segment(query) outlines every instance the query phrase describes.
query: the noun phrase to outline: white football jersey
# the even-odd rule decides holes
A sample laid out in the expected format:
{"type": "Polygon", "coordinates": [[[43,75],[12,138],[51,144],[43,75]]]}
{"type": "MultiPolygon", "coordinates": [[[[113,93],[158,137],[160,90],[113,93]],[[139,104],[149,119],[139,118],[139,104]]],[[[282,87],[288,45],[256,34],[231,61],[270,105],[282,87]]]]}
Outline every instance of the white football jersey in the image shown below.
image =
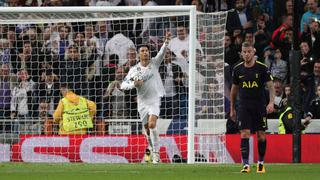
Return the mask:
{"type": "Polygon", "coordinates": [[[159,72],[159,67],[161,63],[163,60],[166,50],[167,47],[165,43],[164,44],[161,48],[156,57],[152,58],[148,66],[144,67],[139,63],[130,69],[129,72],[125,78],[121,85],[121,89],[127,90],[130,89],[135,88],[134,83],[135,80],[143,80],[143,85],[137,88],[138,100],[138,105],[144,104],[148,104],[159,101],[161,96],[162,98],[165,94],[165,91],[163,85],[159,72]]]}

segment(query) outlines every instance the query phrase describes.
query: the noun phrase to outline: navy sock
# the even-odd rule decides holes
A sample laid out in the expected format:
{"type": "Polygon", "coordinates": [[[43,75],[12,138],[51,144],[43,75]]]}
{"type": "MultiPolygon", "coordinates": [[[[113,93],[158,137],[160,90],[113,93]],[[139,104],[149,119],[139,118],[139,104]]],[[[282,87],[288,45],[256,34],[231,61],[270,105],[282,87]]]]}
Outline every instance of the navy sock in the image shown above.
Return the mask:
{"type": "Polygon", "coordinates": [[[265,160],[264,159],[264,158],[266,150],[266,143],[267,145],[266,140],[263,141],[258,141],[258,145],[259,159],[260,162],[265,160]]]}
{"type": "Polygon", "coordinates": [[[243,164],[246,165],[246,164],[249,165],[249,138],[242,138],[241,141],[241,152],[243,164]]]}

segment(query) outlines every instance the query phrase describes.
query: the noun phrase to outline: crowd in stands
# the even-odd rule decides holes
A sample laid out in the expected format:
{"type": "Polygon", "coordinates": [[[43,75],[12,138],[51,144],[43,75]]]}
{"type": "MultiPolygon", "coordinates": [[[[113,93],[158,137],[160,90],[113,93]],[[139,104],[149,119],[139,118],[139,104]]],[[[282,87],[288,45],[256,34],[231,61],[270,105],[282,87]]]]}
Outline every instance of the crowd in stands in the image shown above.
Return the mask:
{"type": "MultiPolygon", "coordinates": [[[[169,28],[174,36],[169,45],[169,49],[159,70],[167,95],[162,99],[161,117],[175,121],[180,124],[178,130],[186,127],[187,102],[188,90],[187,86],[188,68],[188,20],[176,18],[158,20],[144,19],[106,21],[79,23],[69,23],[0,25],[0,119],[44,119],[51,118],[60,98],[59,83],[64,82],[70,83],[75,93],[84,96],[97,103],[98,114],[96,118],[105,119],[138,119],[136,90],[120,91],[120,85],[128,70],[138,62],[139,56],[137,46],[142,43],[150,42],[152,51],[151,57],[155,56],[160,47],[165,30],[169,28]]],[[[224,63],[204,63],[212,58],[203,47],[205,42],[199,37],[196,43],[196,58],[198,78],[196,86],[197,92],[197,114],[199,118],[219,119],[228,118],[228,106],[232,66],[241,61],[240,52],[242,43],[246,41],[252,43],[256,49],[256,58],[267,65],[273,77],[276,91],[276,98],[275,102],[276,112],[268,116],[277,119],[282,111],[291,104],[290,87],[290,63],[289,53],[293,46],[293,6],[297,5],[299,9],[300,25],[299,34],[301,74],[301,83],[303,102],[303,113],[319,120],[320,78],[320,13],[318,0],[299,0],[299,4],[293,4],[293,0],[278,1],[272,0],[123,0],[0,0],[0,5],[9,7],[26,6],[144,6],[171,5],[196,5],[197,11],[206,12],[228,11],[224,45],[224,63]],[[219,84],[225,83],[225,98],[219,89],[219,84]],[[218,114],[223,107],[225,102],[226,115],[218,114]],[[216,70],[213,74],[214,78],[209,78],[210,70],[216,70]],[[218,71],[224,68],[224,75],[218,71]]],[[[0,131],[19,131],[16,125],[11,126],[1,125],[0,131]]]]}

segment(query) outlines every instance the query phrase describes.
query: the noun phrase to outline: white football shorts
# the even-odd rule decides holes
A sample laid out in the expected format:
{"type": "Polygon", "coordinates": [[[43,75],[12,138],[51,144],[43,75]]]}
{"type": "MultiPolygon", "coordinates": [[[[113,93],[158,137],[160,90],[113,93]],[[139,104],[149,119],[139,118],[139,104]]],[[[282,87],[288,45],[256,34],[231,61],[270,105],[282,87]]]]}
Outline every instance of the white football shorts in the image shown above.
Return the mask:
{"type": "Polygon", "coordinates": [[[149,115],[154,115],[158,117],[159,117],[160,111],[160,98],[158,102],[156,102],[149,104],[142,104],[142,103],[137,106],[139,106],[138,109],[139,115],[141,120],[143,124],[144,125],[148,123],[148,119],[149,115]]]}

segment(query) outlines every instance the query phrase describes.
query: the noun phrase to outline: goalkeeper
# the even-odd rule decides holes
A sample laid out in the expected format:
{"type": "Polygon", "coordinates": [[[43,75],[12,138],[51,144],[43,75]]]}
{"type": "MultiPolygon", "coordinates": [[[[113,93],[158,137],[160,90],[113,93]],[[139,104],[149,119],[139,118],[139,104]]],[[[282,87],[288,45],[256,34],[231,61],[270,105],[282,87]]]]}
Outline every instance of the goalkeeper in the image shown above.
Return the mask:
{"type": "Polygon", "coordinates": [[[72,134],[86,134],[88,129],[93,127],[93,118],[96,112],[96,104],[92,101],[90,101],[82,97],[77,95],[69,89],[67,84],[63,83],[60,86],[60,91],[64,98],[61,99],[54,113],[54,122],[59,124],[59,135],[72,134]]]}
{"type": "MultiPolygon", "coordinates": [[[[147,153],[149,149],[152,153],[152,162],[155,164],[160,162],[159,151],[159,135],[157,131],[156,126],[157,121],[160,111],[160,99],[164,96],[165,92],[159,72],[159,67],[164,57],[169,41],[171,38],[171,33],[167,31],[164,43],[161,48],[156,57],[155,57],[150,60],[150,53],[148,45],[141,45],[139,48],[139,55],[140,61],[138,64],[131,68],[121,85],[121,89],[127,90],[135,88],[137,89],[138,105],[138,109],[140,117],[144,126],[149,148],[147,149],[147,153]]],[[[147,162],[150,161],[150,156],[146,153],[145,161],[147,162]]]]}

